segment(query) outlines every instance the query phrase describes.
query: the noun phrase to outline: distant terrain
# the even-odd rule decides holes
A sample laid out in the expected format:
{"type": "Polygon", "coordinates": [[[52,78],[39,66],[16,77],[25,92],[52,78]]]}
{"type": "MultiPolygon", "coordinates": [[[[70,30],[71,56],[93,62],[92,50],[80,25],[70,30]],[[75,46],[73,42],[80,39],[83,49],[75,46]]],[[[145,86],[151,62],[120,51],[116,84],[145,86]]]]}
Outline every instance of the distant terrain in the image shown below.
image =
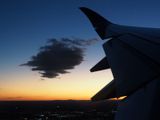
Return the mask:
{"type": "Polygon", "coordinates": [[[65,117],[65,120],[67,120],[67,118],[74,118],[78,120],[77,118],[81,119],[83,117],[93,117],[93,115],[95,119],[97,117],[104,116],[106,113],[107,115],[110,113],[117,108],[116,107],[117,102],[115,101],[109,101],[93,102],[86,100],[56,100],[54,101],[0,101],[0,120],[2,119],[3,120],[36,120],[37,117],[37,120],[51,120],[54,118],[56,120],[60,119],[58,118],[63,116],[64,118],[60,120],[63,120],[65,117]],[[94,116],[97,115],[99,116],[94,116]]]}

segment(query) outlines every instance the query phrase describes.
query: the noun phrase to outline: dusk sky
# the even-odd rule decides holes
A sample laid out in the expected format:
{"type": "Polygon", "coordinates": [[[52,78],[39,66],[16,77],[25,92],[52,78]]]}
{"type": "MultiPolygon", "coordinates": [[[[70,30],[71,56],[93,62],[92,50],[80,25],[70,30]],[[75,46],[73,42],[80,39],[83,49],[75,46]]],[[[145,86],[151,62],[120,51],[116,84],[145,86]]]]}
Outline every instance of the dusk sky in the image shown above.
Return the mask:
{"type": "Polygon", "coordinates": [[[160,28],[160,1],[158,0],[94,0],[0,0],[0,100],[58,100],[77,99],[75,100],[89,99],[109,82],[113,79],[110,69],[90,74],[89,69],[94,66],[97,62],[105,56],[102,46],[103,42],[95,31],[86,17],[79,9],[79,7],[87,7],[97,12],[114,23],[125,25],[149,27],[153,27],[160,28]],[[61,74],[55,78],[42,78],[38,71],[32,71],[30,67],[26,66],[19,66],[30,60],[32,56],[36,55],[39,51],[39,48],[46,45],[48,40],[54,38],[58,39],[65,38],[78,38],[86,40],[95,39],[99,39],[96,43],[89,46],[86,46],[84,60],[80,65],[76,65],[73,70],[68,70],[71,73],[61,74]]]}

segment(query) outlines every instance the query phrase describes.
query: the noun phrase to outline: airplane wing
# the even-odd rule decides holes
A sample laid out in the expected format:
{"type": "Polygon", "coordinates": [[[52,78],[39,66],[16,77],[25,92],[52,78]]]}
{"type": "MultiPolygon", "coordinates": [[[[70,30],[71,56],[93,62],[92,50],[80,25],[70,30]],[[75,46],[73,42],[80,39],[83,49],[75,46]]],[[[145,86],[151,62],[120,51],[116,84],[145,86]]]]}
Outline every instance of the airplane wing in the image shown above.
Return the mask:
{"type": "Polygon", "coordinates": [[[107,60],[107,57],[105,57],[100,61],[99,61],[96,65],[89,70],[92,72],[93,72],[106,69],[110,68],[109,64],[107,60]]]}
{"type": "MultiPolygon", "coordinates": [[[[86,15],[90,20],[92,24],[96,31],[103,40],[108,39],[106,38],[111,38],[111,39],[103,44],[103,46],[107,59],[108,66],[111,68],[115,81],[116,96],[118,97],[130,95],[138,89],[145,85],[149,82],[159,77],[160,77],[160,29],[148,28],[142,28],[126,26],[118,25],[112,23],[102,17],[93,11],[87,8],[82,7],[84,8],[80,8],[86,15]]],[[[111,87],[115,88],[111,85],[109,85],[109,87],[107,86],[98,93],[97,92],[96,99],[98,100],[103,99],[107,99],[104,96],[108,95],[108,91],[110,91],[110,87],[111,87]]],[[[101,66],[105,65],[103,61],[103,63],[101,66]]],[[[100,69],[95,69],[98,70],[102,70],[100,69]]]]}
{"type": "Polygon", "coordinates": [[[108,84],[101,90],[95,95],[90,99],[93,101],[97,101],[105,99],[114,98],[118,97],[117,96],[116,94],[116,90],[115,86],[116,88],[115,84],[115,80],[113,80],[108,84]]]}
{"type": "Polygon", "coordinates": [[[106,20],[106,19],[95,12],[87,8],[83,7],[79,8],[82,10],[89,19],[91,22],[95,30],[102,39],[105,39],[106,37],[106,28],[112,23],[110,21],[106,20]]]}
{"type": "MultiPolygon", "coordinates": [[[[133,45],[133,43],[128,41],[132,39],[138,42],[136,43],[138,44],[140,40],[142,43],[142,40],[132,36],[124,35],[123,36],[116,38],[104,44],[103,47],[108,58],[108,61],[110,65],[115,81],[116,79],[117,97],[124,96],[126,96],[132,93],[152,80],[157,79],[155,78],[160,77],[160,67],[158,63],[152,57],[147,54],[144,53],[147,52],[142,49],[138,49],[138,47],[133,45]]],[[[148,49],[151,50],[150,46],[148,46],[148,49]]],[[[157,48],[157,51],[160,51],[160,46],[158,50],[157,48]]]]}

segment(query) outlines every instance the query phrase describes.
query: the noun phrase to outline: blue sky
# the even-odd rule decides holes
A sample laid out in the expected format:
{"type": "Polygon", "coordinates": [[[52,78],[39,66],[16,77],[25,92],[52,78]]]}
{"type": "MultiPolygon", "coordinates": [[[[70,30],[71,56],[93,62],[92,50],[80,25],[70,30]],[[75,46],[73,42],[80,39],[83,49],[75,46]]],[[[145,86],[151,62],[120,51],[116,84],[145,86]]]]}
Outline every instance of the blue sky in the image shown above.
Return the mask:
{"type": "MultiPolygon", "coordinates": [[[[80,38],[88,39],[89,38],[98,38],[100,39],[92,27],[88,20],[84,15],[78,8],[82,6],[90,8],[101,14],[103,16],[114,23],[128,25],[148,27],[153,27],[160,28],[160,1],[156,0],[119,0],[121,1],[113,0],[0,0],[0,59],[0,77],[1,88],[5,83],[6,85],[13,82],[9,76],[13,74],[16,76],[14,79],[23,79],[18,75],[21,74],[32,76],[29,68],[22,68],[18,66],[28,60],[29,60],[31,56],[37,54],[39,47],[44,46],[49,38],[75,37],[80,38]]],[[[104,56],[104,53],[101,46],[103,40],[95,45],[89,48],[86,52],[86,56],[85,61],[76,71],[85,69],[89,71],[89,68],[95,64],[98,60],[104,56]]]]}
{"type": "Polygon", "coordinates": [[[0,47],[0,54],[3,61],[0,63],[7,62],[14,62],[14,58],[17,62],[18,57],[24,59],[36,52],[37,49],[46,42],[47,39],[54,37],[54,38],[69,37],[77,37],[86,38],[97,37],[97,34],[93,30],[90,23],[80,11],[77,7],[85,6],[93,9],[110,20],[116,23],[130,25],[138,26],[159,27],[160,25],[159,5],[159,1],[147,0],[149,1],[142,0],[140,1],[136,0],[132,1],[124,0],[119,1],[113,0],[99,0],[95,1],[91,0],[70,0],[66,1],[62,0],[13,0],[15,1],[9,0],[1,0],[0,9],[0,18],[1,16],[0,25],[0,38],[1,42],[0,47]],[[12,57],[12,61],[8,60],[6,60],[12,57]]]}

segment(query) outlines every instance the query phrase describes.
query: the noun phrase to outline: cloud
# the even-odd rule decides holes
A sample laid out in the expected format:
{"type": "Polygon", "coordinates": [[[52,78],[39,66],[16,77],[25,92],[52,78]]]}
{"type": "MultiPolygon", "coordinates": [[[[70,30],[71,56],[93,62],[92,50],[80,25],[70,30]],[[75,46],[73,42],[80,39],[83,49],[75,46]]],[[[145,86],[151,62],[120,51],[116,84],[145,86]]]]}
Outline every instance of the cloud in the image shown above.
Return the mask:
{"type": "Polygon", "coordinates": [[[16,96],[18,97],[8,97],[5,99],[21,99],[25,97],[20,96],[16,96]]]}
{"type": "Polygon", "coordinates": [[[28,66],[32,68],[32,71],[39,71],[42,77],[53,78],[54,78],[60,75],[61,74],[65,74],[70,72],[67,70],[74,69],[75,66],[80,64],[84,59],[84,52],[87,46],[94,44],[97,40],[98,39],[91,39],[87,40],[76,38],[71,38],[73,39],[67,38],[57,39],[53,38],[55,39],[50,39],[47,44],[47,45],[40,47],[38,54],[34,56],[32,56],[31,60],[21,65],[22,66],[28,66]]]}

